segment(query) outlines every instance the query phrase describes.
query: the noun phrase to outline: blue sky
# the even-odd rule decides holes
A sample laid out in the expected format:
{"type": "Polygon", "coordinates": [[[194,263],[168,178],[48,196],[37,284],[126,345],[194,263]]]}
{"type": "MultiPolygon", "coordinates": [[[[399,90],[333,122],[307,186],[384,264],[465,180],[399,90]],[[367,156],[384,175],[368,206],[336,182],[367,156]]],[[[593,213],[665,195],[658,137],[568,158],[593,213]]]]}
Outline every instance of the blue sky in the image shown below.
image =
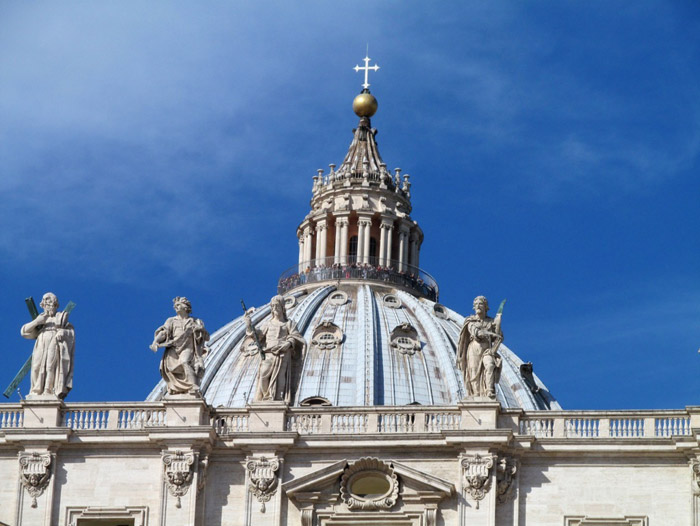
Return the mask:
{"type": "Polygon", "coordinates": [[[508,297],[504,321],[506,344],[529,362],[566,409],[677,408],[700,403],[700,3],[688,2],[344,2],[240,2],[0,3],[0,325],[2,390],[31,352],[31,342],[21,339],[18,328],[29,319],[23,300],[50,290],[78,304],[72,316],[77,335],[74,387],[67,400],[142,400],[159,378],[158,359],[148,348],[154,329],[172,313],[171,299],[182,294],[191,299],[196,314],[212,331],[240,314],[240,297],[250,305],[264,304],[275,293],[276,279],[297,257],[296,227],[307,212],[315,169],[341,163],[357,121],[350,104],[363,79],[352,69],[368,51],[382,69],[370,80],[380,108],[373,120],[384,161],[412,175],[413,215],[425,232],[420,264],[439,281],[442,303],[466,315],[476,294],[486,294],[493,304],[508,297]]]}

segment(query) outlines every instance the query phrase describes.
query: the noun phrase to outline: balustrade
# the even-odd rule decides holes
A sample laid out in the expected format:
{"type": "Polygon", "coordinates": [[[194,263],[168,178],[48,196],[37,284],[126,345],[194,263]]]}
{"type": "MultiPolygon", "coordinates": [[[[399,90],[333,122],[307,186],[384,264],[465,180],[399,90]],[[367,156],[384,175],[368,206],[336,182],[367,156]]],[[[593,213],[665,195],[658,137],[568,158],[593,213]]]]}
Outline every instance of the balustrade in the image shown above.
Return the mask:
{"type": "Polygon", "coordinates": [[[0,409],[0,429],[17,428],[22,428],[24,424],[24,412],[22,408],[16,408],[9,407],[0,409]]]}

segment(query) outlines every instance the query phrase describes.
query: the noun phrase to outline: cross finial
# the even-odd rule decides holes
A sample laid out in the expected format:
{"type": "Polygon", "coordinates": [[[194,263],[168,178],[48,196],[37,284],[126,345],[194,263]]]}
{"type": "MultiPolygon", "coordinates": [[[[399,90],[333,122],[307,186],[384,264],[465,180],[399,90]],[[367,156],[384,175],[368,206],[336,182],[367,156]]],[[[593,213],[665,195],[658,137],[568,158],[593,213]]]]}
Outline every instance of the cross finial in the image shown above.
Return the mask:
{"type": "Polygon", "coordinates": [[[377,71],[380,67],[376,64],[373,66],[369,66],[370,59],[367,52],[367,56],[363,59],[365,64],[362,68],[358,64],[354,68],[355,72],[364,71],[364,84],[362,85],[364,89],[368,89],[370,85],[368,81],[368,76],[369,70],[377,71]]]}

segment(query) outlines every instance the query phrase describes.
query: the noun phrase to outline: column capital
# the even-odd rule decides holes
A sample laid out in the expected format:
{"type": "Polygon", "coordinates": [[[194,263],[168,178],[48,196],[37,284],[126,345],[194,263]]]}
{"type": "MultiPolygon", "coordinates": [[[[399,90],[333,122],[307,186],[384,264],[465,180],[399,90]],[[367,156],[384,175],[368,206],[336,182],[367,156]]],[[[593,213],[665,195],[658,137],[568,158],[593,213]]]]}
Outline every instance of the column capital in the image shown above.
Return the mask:
{"type": "Polygon", "coordinates": [[[380,227],[382,228],[393,229],[394,227],[394,219],[390,217],[382,216],[381,218],[381,222],[380,227]]]}
{"type": "Polygon", "coordinates": [[[348,226],[349,224],[349,216],[345,215],[343,216],[338,216],[335,218],[336,222],[336,225],[341,226],[348,226]]]}

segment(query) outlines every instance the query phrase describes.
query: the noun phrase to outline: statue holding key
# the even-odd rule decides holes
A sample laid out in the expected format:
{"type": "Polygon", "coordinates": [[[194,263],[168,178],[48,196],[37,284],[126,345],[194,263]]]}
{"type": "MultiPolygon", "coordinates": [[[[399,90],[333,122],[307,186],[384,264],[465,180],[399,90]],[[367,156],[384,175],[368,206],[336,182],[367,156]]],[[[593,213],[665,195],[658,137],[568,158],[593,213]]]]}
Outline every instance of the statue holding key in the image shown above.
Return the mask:
{"type": "Polygon", "coordinates": [[[43,297],[40,306],[44,311],[40,314],[36,315],[32,321],[22,326],[21,334],[24,338],[36,340],[31,360],[31,389],[28,398],[49,397],[57,397],[63,400],[72,387],[73,365],[75,342],[74,328],[68,321],[70,310],[58,311],[59,305],[56,295],[48,291],[43,297]]]}

